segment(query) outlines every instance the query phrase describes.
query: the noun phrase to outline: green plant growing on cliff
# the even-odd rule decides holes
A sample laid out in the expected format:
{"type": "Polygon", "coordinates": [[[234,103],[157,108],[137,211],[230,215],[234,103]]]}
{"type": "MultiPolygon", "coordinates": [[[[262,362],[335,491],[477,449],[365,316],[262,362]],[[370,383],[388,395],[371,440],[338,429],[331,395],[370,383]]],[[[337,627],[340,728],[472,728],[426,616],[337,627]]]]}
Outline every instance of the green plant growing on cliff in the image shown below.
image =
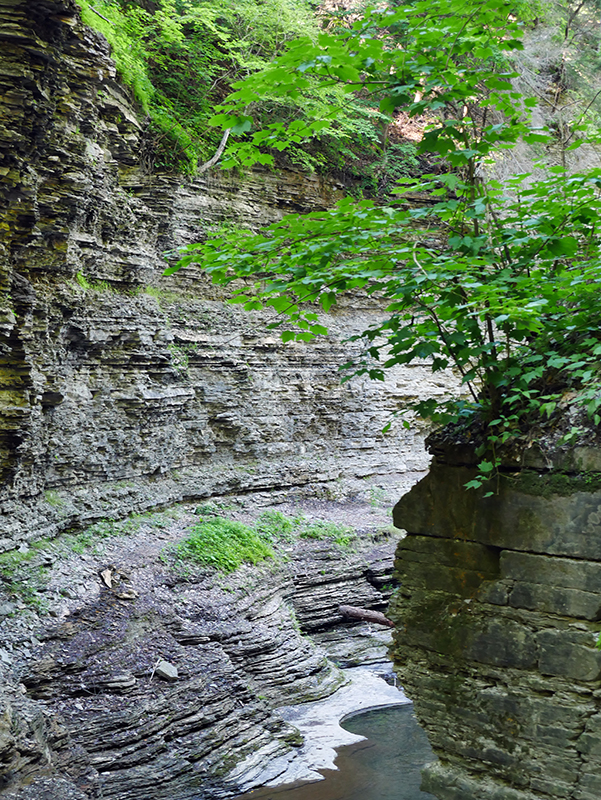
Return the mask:
{"type": "Polygon", "coordinates": [[[273,550],[256,531],[241,522],[220,517],[215,517],[192,527],[191,532],[176,548],[176,554],[180,559],[187,560],[206,566],[210,566],[226,573],[235,571],[244,563],[256,564],[265,559],[273,557],[273,550]]]}
{"type": "Polygon", "coordinates": [[[80,272],[78,272],[76,276],[77,284],[85,291],[100,292],[98,293],[107,292],[112,292],[113,290],[112,286],[106,281],[92,281],[80,272]]]}
{"type": "Polygon", "coordinates": [[[170,305],[175,305],[187,299],[187,294],[182,291],[178,292],[158,287],[148,286],[144,288],[143,293],[152,297],[157,301],[157,304],[162,311],[170,305]]]}
{"type": "MultiPolygon", "coordinates": [[[[380,297],[387,304],[388,318],[353,338],[363,345],[361,356],[345,365],[346,377],[365,374],[381,381],[386,368],[426,360],[434,372],[452,367],[460,376],[468,398],[449,402],[434,398],[411,406],[422,418],[471,428],[482,455],[479,476],[467,485],[476,488],[497,470],[499,448],[526,439],[533,429],[552,426],[563,410],[582,409],[596,427],[601,421],[601,306],[598,301],[600,272],[598,218],[601,169],[570,175],[561,167],[552,167],[543,181],[519,174],[504,188],[486,176],[498,150],[513,147],[517,141],[548,143],[549,133],[529,127],[527,112],[536,102],[512,89],[511,51],[521,47],[512,4],[501,0],[468,0],[459,7],[453,0],[417,0],[401,7],[369,9],[346,30],[296,42],[268,68],[238,84],[214,121],[224,127],[251,124],[243,109],[265,94],[289,97],[317,84],[343,87],[350,97],[359,92],[379,103],[380,112],[392,116],[399,106],[409,117],[426,116],[431,119],[418,150],[439,159],[440,170],[419,179],[400,178],[397,201],[380,208],[369,202],[346,199],[327,212],[288,216],[259,235],[241,232],[187,247],[183,257],[166,275],[192,262],[199,263],[218,284],[228,285],[241,278],[230,300],[252,310],[270,306],[281,315],[282,341],[308,341],[328,331],[317,313],[330,311],[341,292],[362,291],[380,297]],[[407,193],[427,198],[422,204],[410,205],[405,200],[407,193]]],[[[316,135],[341,109],[332,103],[320,118],[268,124],[237,145],[229,161],[245,164],[269,160],[265,147],[282,150],[316,135]]]]}
{"type": "Polygon", "coordinates": [[[184,376],[188,374],[190,356],[196,353],[198,348],[196,343],[188,343],[180,344],[170,343],[168,347],[171,363],[176,371],[184,376]]]}
{"type": "Polygon", "coordinates": [[[61,507],[65,502],[57,491],[51,490],[46,490],[44,494],[45,501],[50,505],[56,508],[61,507]]]}

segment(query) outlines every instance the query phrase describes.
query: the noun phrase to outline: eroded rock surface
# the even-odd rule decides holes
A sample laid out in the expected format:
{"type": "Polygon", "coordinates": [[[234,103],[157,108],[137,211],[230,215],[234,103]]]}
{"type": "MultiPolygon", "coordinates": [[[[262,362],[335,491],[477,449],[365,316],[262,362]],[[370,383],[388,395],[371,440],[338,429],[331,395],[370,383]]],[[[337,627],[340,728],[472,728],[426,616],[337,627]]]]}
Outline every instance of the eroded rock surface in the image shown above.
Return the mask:
{"type": "Polygon", "coordinates": [[[398,370],[383,384],[358,378],[341,387],[339,370],[357,346],[343,341],[381,316],[379,305],[363,295],[349,300],[330,321],[331,336],[312,345],[282,344],[265,315],[245,313],[230,305],[191,267],[170,280],[163,279],[164,252],[200,238],[221,222],[258,227],[281,217],[286,211],[328,208],[340,190],[311,176],[260,171],[244,176],[215,174],[198,179],[148,174],[143,169],[144,130],[128,91],[119,84],[104,38],[82,25],[73,0],[13,0],[0,6],[0,348],[0,550],[77,525],[214,494],[321,486],[338,495],[368,491],[364,478],[376,485],[389,482],[396,495],[406,473],[426,469],[420,434],[395,424],[389,434],[381,431],[403,398],[446,393],[448,379],[432,379],[424,367],[398,370]]]}
{"type": "MultiPolygon", "coordinates": [[[[271,711],[274,707],[326,697],[342,684],[342,673],[307,633],[314,630],[355,629],[337,613],[338,605],[352,601],[383,609],[389,595],[395,537],[390,535],[369,506],[347,506],[346,515],[362,514],[370,524],[351,545],[341,546],[329,541],[295,540],[278,546],[278,557],[256,567],[244,566],[229,576],[178,562],[170,548],[199,517],[187,513],[166,527],[143,525],[128,537],[105,538],[80,554],[48,549],[39,552],[46,569],[47,612],[40,616],[24,608],[1,622],[5,714],[0,725],[0,753],[6,797],[39,800],[64,783],[66,798],[187,800],[236,794],[239,783],[225,780],[235,765],[260,750],[276,760],[303,741],[296,730],[271,711]]],[[[370,656],[382,658],[386,645],[370,656]]],[[[249,509],[232,513],[249,516],[249,509]]],[[[27,568],[36,571],[34,559],[27,568]]]]}
{"type": "Polygon", "coordinates": [[[492,497],[462,488],[476,474],[473,452],[455,447],[439,450],[432,472],[395,506],[395,523],[410,532],[399,544],[396,567],[401,586],[389,614],[396,624],[394,655],[400,679],[440,761],[425,770],[423,788],[444,800],[541,800],[568,797],[580,800],[594,800],[601,795],[601,652],[597,646],[601,615],[601,478],[598,449],[586,448],[545,457],[536,447],[525,454],[526,467],[507,463],[492,497]]]}

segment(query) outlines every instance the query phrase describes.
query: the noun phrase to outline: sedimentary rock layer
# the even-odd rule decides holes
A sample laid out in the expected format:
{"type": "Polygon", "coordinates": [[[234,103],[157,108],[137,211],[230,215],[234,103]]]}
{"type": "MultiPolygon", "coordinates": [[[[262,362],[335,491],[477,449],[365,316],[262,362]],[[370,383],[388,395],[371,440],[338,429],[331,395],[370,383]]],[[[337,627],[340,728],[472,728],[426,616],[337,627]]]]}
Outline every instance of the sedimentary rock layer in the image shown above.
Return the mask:
{"type": "Polygon", "coordinates": [[[445,392],[445,380],[433,383],[424,368],[398,370],[383,384],[357,379],[341,387],[338,369],[357,347],[344,340],[380,317],[382,310],[366,297],[356,297],[330,319],[332,336],[313,345],[284,344],[267,328],[265,315],[247,314],[230,305],[192,268],[167,281],[161,277],[165,252],[202,237],[221,223],[260,227],[289,211],[326,208],[341,192],[313,176],[259,171],[244,176],[215,174],[192,180],[180,176],[148,174],[142,165],[146,131],[128,92],[118,81],[105,39],[82,24],[72,0],[1,0],[0,5],[0,451],[0,550],[72,525],[210,494],[322,484],[348,489],[356,479],[425,468],[420,436],[396,426],[385,436],[381,430],[402,399],[445,392]]]}
{"type": "Polygon", "coordinates": [[[357,602],[381,609],[390,592],[380,592],[381,581],[390,581],[395,539],[384,537],[375,542],[368,536],[350,549],[326,542],[301,541],[281,550],[278,559],[256,567],[246,565],[230,576],[178,563],[167,546],[182,535],[182,521],[168,529],[143,527],[134,536],[111,540],[102,554],[93,551],[65,558],[47,550],[47,592],[54,617],[24,613],[0,622],[3,715],[0,719],[0,789],[10,798],[103,798],[107,800],[196,800],[223,796],[225,776],[247,755],[268,746],[271,759],[300,744],[298,732],[271,713],[273,706],[316,699],[330,694],[341,682],[341,673],[305,633],[317,626],[352,628],[336,611],[340,602],[357,602]],[[307,609],[311,586],[316,590],[307,609]]]}
{"type": "Polygon", "coordinates": [[[601,653],[597,646],[601,615],[601,486],[598,451],[583,449],[576,453],[559,455],[554,469],[540,469],[546,460],[528,455],[533,467],[500,474],[492,497],[462,487],[476,472],[468,451],[440,452],[429,475],[395,506],[395,523],[410,532],[398,547],[396,568],[401,587],[389,613],[399,627],[395,635],[394,656],[402,682],[440,762],[425,769],[423,787],[443,800],[539,800],[565,797],[592,800],[601,796],[601,653]]]}

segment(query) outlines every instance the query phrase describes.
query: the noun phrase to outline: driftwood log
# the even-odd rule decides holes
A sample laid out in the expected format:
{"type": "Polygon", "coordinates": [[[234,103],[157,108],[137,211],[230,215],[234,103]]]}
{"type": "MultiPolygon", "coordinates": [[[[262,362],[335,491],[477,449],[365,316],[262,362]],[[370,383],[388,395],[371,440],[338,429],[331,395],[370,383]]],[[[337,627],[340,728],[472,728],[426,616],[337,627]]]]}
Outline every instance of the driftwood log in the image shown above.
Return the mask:
{"type": "Polygon", "coordinates": [[[343,605],[339,606],[339,612],[344,616],[353,619],[358,619],[390,627],[394,627],[394,623],[386,617],[383,613],[371,610],[343,605]]]}

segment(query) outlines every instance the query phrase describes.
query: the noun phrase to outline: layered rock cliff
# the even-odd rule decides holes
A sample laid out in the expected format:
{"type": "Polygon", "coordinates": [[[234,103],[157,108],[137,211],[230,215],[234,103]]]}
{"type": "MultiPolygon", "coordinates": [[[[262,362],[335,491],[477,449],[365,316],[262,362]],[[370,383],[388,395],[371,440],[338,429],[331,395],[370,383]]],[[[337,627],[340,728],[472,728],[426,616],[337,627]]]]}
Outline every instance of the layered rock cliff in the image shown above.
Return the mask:
{"type": "Polygon", "coordinates": [[[192,268],[171,280],[162,279],[164,252],[201,237],[221,223],[261,226],[289,210],[316,209],[330,205],[338,191],[313,177],[287,172],[256,172],[242,176],[216,174],[196,180],[146,174],[144,167],[144,124],[117,78],[104,39],[80,23],[76,4],[70,0],[6,0],[0,4],[0,263],[1,315],[0,409],[1,549],[78,524],[211,494],[324,484],[357,490],[356,479],[423,469],[426,465],[420,438],[397,427],[385,436],[380,431],[402,398],[445,392],[420,368],[397,371],[382,386],[357,379],[341,387],[338,370],[353,348],[343,340],[381,313],[376,304],[358,296],[331,318],[331,336],[313,345],[283,344],[265,326],[265,316],[249,315],[225,303],[192,268]]]}
{"type": "MultiPolygon", "coordinates": [[[[11,798],[183,798],[214,797],[228,790],[223,781],[236,763],[265,746],[274,757],[300,744],[298,734],[272,713],[274,705],[333,692],[341,678],[324,651],[302,634],[328,635],[340,622],[339,603],[383,607],[382,585],[389,580],[393,542],[366,541],[349,553],[330,543],[305,543],[263,568],[245,568],[228,580],[209,570],[178,571],[162,561],[167,541],[180,539],[192,519],[165,527],[136,523],[127,536],[105,542],[83,533],[83,539],[56,539],[61,531],[210,495],[312,491],[328,497],[369,492],[369,482],[395,485],[426,465],[418,434],[380,432],[400,398],[418,395],[426,370],[399,371],[380,387],[358,379],[341,387],[338,369],[352,349],[344,340],[382,312],[369,299],[357,297],[330,319],[331,336],[311,346],[283,345],[266,327],[267,317],[239,312],[191,268],[170,281],[162,278],[165,252],[201,237],[222,223],[259,227],[292,210],[327,208],[338,195],[338,188],[293,172],[211,175],[195,180],[146,172],[145,124],[116,75],[105,40],[81,24],[76,4],[69,0],[0,0],[0,551],[20,551],[3,563],[0,608],[0,793],[11,798]],[[161,658],[179,669],[172,683],[154,672],[161,658]],[[107,569],[112,587],[99,577],[107,569]]],[[[335,642],[342,663],[357,663],[346,636],[335,642]]],[[[373,655],[373,637],[362,635],[360,660],[373,655]]],[[[374,486],[371,499],[376,506],[384,489],[374,486]]]]}
{"type": "Polygon", "coordinates": [[[536,447],[526,452],[523,462],[503,463],[492,497],[463,487],[476,473],[474,453],[467,447],[440,448],[429,475],[396,505],[394,523],[410,532],[398,547],[396,567],[401,587],[389,613],[397,624],[393,652],[399,674],[439,760],[425,769],[422,787],[442,800],[545,800],[568,797],[580,800],[595,800],[601,793],[601,653],[597,645],[601,628],[601,465],[598,448],[591,447],[545,456],[536,447]]]}

